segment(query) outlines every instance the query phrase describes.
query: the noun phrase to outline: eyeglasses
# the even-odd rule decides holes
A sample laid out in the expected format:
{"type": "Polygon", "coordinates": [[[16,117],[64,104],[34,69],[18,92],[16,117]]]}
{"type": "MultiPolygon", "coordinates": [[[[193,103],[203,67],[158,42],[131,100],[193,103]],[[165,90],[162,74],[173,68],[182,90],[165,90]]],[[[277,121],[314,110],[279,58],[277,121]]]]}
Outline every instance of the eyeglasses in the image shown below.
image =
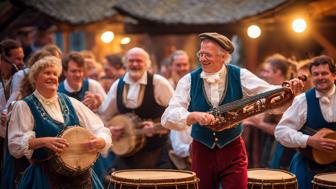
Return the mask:
{"type": "Polygon", "coordinates": [[[209,59],[213,57],[213,55],[209,53],[203,52],[197,52],[196,55],[199,59],[200,58],[204,56],[206,59],[209,59]]]}

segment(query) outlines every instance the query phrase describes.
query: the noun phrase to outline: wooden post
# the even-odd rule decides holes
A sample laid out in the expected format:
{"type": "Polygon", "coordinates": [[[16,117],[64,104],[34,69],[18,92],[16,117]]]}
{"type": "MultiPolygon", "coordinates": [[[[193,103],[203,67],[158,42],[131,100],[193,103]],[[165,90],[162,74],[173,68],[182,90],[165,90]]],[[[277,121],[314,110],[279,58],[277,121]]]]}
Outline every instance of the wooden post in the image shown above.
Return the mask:
{"type": "Polygon", "coordinates": [[[259,42],[258,39],[252,39],[247,36],[246,36],[242,39],[244,39],[244,45],[245,61],[245,68],[249,70],[255,74],[258,69],[258,65],[259,67],[258,60],[258,46],[259,42]]]}

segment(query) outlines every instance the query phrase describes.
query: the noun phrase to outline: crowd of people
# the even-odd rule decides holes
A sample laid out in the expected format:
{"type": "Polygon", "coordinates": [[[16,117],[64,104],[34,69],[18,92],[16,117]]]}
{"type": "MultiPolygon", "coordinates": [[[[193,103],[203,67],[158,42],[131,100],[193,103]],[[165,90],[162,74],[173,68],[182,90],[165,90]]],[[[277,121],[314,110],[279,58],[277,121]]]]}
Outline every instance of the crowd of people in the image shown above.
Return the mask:
{"type": "Polygon", "coordinates": [[[320,165],[296,149],[310,148],[329,152],[336,151],[336,140],[324,138],[326,133],[317,131],[324,128],[336,131],[335,88],[336,70],[334,60],[326,54],[301,61],[291,60],[279,54],[275,54],[267,58],[261,66],[260,74],[255,74],[244,68],[231,64],[231,55],[235,49],[232,43],[226,36],[216,33],[203,33],[199,35],[200,45],[197,55],[199,66],[193,70],[188,53],[182,50],[175,50],[163,65],[160,73],[153,73],[150,69],[152,65],[149,53],[143,48],[133,47],[123,55],[115,54],[106,56],[102,64],[98,63],[93,53],[86,51],[63,54],[57,46],[43,41],[35,44],[28,50],[16,40],[6,39],[0,42],[0,99],[1,121],[0,131],[1,147],[1,175],[0,188],[110,188],[110,174],[118,170],[139,169],[173,169],[192,170],[200,180],[198,188],[246,188],[248,184],[248,168],[267,168],[287,170],[295,174],[300,188],[312,188],[311,182],[315,174],[336,171],[335,161],[328,165],[320,165]],[[218,131],[210,128],[220,119],[209,111],[234,101],[263,94],[268,91],[282,88],[284,83],[296,97],[282,106],[243,120],[230,128],[218,131]],[[65,131],[78,125],[93,134],[91,138],[83,142],[85,151],[98,153],[97,159],[90,168],[79,174],[64,174],[55,169],[55,159],[69,148],[69,141],[60,137],[65,131]],[[304,82],[296,77],[305,73],[308,80],[304,82]],[[314,134],[305,132],[306,128],[313,129],[318,133],[314,134]],[[142,132],[141,137],[129,136],[137,132],[142,132]],[[120,122],[111,121],[119,115],[120,122]],[[125,149],[133,144],[131,150],[125,149]]]}

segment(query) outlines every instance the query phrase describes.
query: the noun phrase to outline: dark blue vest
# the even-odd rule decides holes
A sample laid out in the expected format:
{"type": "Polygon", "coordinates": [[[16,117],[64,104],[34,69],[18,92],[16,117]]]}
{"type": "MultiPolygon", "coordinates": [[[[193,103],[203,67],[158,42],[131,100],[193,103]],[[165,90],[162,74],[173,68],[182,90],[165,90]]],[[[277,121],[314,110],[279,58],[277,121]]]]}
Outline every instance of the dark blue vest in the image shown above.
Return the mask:
{"type": "Polygon", "coordinates": [[[316,130],[318,130],[322,128],[328,128],[334,130],[336,130],[336,123],[331,123],[327,122],[324,118],[320,107],[319,100],[320,99],[316,98],[316,89],[314,88],[309,90],[305,93],[305,94],[307,101],[307,126],[316,130]]]}
{"type": "MultiPolygon", "coordinates": [[[[71,103],[70,99],[64,94],[58,93],[60,106],[63,114],[64,122],[65,123],[61,123],[55,120],[48,114],[34,94],[32,94],[23,99],[27,103],[34,118],[35,123],[34,128],[35,133],[37,138],[46,137],[55,137],[61,133],[66,127],[75,125],[79,125],[79,120],[75,110],[71,103]]],[[[33,154],[32,159],[37,160],[43,160],[50,156],[50,151],[46,148],[41,148],[34,150],[33,154]]]]}
{"type": "Polygon", "coordinates": [[[125,83],[123,80],[124,76],[120,78],[117,89],[117,103],[118,111],[123,114],[126,113],[132,112],[136,114],[143,119],[156,119],[161,118],[162,115],[166,107],[164,107],[158,104],[155,99],[154,94],[153,77],[155,77],[151,74],[147,73],[147,85],[146,85],[144,94],[144,98],[141,105],[137,108],[133,109],[127,108],[123,103],[123,94],[125,83]]]}
{"type": "MultiPolygon", "coordinates": [[[[117,89],[117,106],[119,113],[123,114],[128,113],[134,113],[140,117],[142,119],[151,119],[153,120],[160,119],[166,107],[164,107],[158,104],[155,99],[154,94],[153,75],[151,74],[147,73],[147,84],[145,88],[144,97],[144,98],[141,105],[137,108],[133,109],[127,108],[123,103],[123,92],[125,88],[124,76],[120,78],[117,89]]],[[[155,135],[151,137],[147,137],[146,140],[147,141],[144,147],[140,152],[143,151],[149,151],[156,148],[163,148],[166,144],[168,139],[168,135],[166,134],[164,135],[155,135]]]]}
{"type": "MultiPolygon", "coordinates": [[[[216,144],[221,148],[235,139],[240,136],[243,130],[241,124],[235,127],[221,132],[215,132],[209,129],[198,124],[193,124],[191,135],[193,139],[209,147],[210,148],[214,148],[216,144]]],[[[197,111],[202,112],[206,112],[210,110],[212,106],[209,100],[207,99],[202,78],[200,78],[201,68],[199,68],[192,72],[191,73],[191,83],[190,96],[191,100],[188,109],[189,112],[197,111]]],[[[240,68],[236,66],[230,64],[226,66],[227,70],[226,89],[222,95],[219,105],[222,105],[242,98],[243,94],[242,93],[240,78],[240,68]]]]}
{"type": "Polygon", "coordinates": [[[84,99],[85,93],[86,92],[89,90],[89,81],[88,79],[84,79],[82,83],[82,87],[79,91],[75,92],[69,92],[65,89],[64,82],[64,81],[61,82],[58,88],[58,92],[65,94],[78,100],[81,101],[84,99]]]}

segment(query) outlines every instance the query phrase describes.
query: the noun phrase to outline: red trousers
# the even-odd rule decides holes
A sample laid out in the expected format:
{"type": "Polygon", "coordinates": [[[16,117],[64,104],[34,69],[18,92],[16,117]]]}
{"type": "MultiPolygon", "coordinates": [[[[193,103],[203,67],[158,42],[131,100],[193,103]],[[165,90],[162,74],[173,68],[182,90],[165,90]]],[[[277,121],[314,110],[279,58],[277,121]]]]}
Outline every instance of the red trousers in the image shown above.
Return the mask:
{"type": "Polygon", "coordinates": [[[201,143],[194,140],[192,143],[192,169],[200,180],[200,189],[218,189],[220,181],[223,189],[247,189],[247,169],[248,161],[245,146],[243,140],[239,137],[227,145],[220,149],[217,145],[214,149],[211,149],[201,143]]]}

